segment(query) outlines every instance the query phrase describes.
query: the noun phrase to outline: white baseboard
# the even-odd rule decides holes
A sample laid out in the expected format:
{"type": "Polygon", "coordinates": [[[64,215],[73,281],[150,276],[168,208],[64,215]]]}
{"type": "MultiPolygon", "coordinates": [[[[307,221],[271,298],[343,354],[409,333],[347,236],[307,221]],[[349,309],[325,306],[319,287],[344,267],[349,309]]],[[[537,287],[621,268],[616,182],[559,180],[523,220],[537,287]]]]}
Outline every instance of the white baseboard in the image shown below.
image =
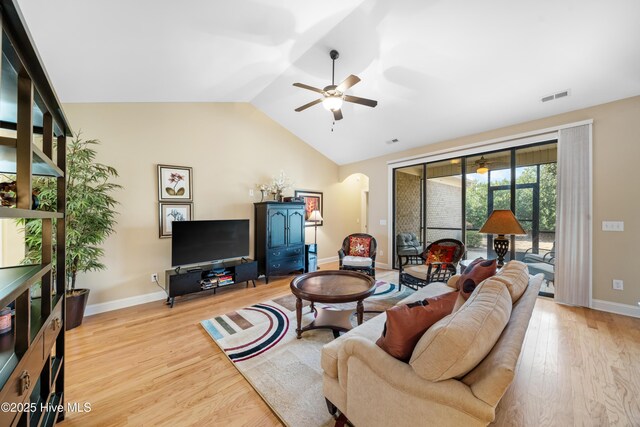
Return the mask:
{"type": "Polygon", "coordinates": [[[327,263],[336,262],[340,259],[339,258],[336,254],[336,256],[329,257],[320,259],[318,259],[318,265],[327,263]]]}
{"type": "Polygon", "coordinates": [[[159,291],[151,293],[140,295],[102,303],[87,305],[85,312],[85,316],[89,316],[101,313],[137,305],[167,299],[167,294],[163,291],[159,291]]]}
{"type": "Polygon", "coordinates": [[[618,314],[639,318],[640,318],[640,306],[637,306],[613,302],[606,301],[602,300],[592,299],[592,309],[618,314]]]}

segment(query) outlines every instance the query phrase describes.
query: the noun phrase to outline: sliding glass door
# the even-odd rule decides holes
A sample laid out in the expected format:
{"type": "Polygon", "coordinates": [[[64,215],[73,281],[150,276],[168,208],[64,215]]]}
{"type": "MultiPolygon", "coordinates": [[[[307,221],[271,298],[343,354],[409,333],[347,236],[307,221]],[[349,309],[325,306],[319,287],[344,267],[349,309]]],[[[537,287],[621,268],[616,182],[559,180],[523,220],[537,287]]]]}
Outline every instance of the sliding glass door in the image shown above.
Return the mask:
{"type": "Polygon", "coordinates": [[[458,158],[440,162],[426,164],[426,171],[427,176],[426,185],[426,239],[428,243],[441,239],[448,238],[462,240],[462,160],[458,158]]]}
{"type": "MultiPolygon", "coordinates": [[[[441,238],[452,238],[464,241],[466,248],[465,259],[474,259],[478,257],[496,258],[493,248],[493,236],[479,233],[480,228],[494,209],[511,209],[527,233],[525,236],[511,236],[510,252],[504,259],[519,259],[529,264],[531,271],[543,270],[548,284],[553,284],[553,262],[555,237],[556,173],[557,145],[556,140],[544,143],[442,160],[395,169],[394,174],[393,217],[394,239],[400,233],[414,233],[423,247],[441,238]]],[[[397,258],[394,246],[394,267],[397,267],[397,258]]]]}

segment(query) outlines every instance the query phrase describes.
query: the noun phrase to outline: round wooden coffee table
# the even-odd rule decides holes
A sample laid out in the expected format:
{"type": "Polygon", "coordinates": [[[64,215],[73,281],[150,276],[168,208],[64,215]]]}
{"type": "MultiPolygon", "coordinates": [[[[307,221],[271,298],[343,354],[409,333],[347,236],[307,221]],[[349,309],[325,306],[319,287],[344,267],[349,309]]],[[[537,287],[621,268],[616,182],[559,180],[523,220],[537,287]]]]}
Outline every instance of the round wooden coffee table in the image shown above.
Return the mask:
{"type": "Polygon", "coordinates": [[[315,309],[314,303],[326,303],[331,304],[357,302],[356,306],[357,320],[358,325],[362,324],[364,311],[363,300],[373,294],[375,290],[375,279],[364,274],[351,271],[339,270],[323,270],[301,275],[292,280],[290,285],[292,292],[296,297],[297,335],[299,340],[303,331],[322,328],[333,330],[335,336],[340,332],[345,332],[353,328],[349,319],[353,313],[353,309],[346,310],[330,308],[315,309]],[[302,328],[302,300],[311,301],[311,310],[315,312],[315,319],[308,325],[302,328]]]}

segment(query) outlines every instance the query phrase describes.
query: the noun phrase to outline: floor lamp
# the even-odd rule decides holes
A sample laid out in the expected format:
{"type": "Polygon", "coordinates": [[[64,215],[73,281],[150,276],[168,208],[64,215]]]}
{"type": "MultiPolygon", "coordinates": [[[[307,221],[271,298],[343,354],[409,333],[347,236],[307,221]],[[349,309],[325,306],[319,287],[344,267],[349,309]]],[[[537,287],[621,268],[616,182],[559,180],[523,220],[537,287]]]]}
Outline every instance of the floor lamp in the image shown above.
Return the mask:
{"type": "Polygon", "coordinates": [[[489,234],[495,234],[499,235],[494,240],[494,249],[498,257],[497,267],[502,267],[504,263],[504,257],[507,253],[509,249],[509,239],[504,235],[525,235],[527,234],[515,217],[511,210],[494,210],[479,231],[480,233],[489,234]]]}
{"type": "Polygon", "coordinates": [[[322,215],[321,214],[319,210],[314,210],[309,215],[307,219],[307,221],[312,222],[314,222],[314,244],[317,245],[317,229],[318,223],[323,221],[322,215]]]}

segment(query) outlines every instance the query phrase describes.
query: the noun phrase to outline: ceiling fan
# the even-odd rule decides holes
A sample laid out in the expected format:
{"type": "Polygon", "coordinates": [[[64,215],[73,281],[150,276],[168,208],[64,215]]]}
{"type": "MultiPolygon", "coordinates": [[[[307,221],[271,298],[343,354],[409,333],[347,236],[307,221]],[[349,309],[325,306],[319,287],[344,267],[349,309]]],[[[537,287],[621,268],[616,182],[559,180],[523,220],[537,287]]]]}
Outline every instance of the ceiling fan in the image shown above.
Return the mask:
{"type": "Polygon", "coordinates": [[[302,83],[294,83],[293,86],[309,90],[322,94],[322,97],[295,109],[296,112],[300,112],[321,102],[325,108],[332,112],[335,120],[341,120],[343,117],[341,110],[343,102],[349,102],[363,105],[373,107],[377,106],[377,101],[348,95],[344,92],[359,82],[360,78],[354,75],[350,75],[338,85],[335,85],[335,61],[339,56],[339,52],[335,50],[330,50],[330,56],[332,60],[332,84],[323,89],[319,89],[302,83]]]}
{"type": "Polygon", "coordinates": [[[491,161],[487,160],[483,155],[481,158],[475,161],[476,173],[481,174],[485,174],[490,171],[489,165],[493,165],[491,168],[497,170],[507,168],[509,167],[509,163],[498,161],[491,161]]]}

